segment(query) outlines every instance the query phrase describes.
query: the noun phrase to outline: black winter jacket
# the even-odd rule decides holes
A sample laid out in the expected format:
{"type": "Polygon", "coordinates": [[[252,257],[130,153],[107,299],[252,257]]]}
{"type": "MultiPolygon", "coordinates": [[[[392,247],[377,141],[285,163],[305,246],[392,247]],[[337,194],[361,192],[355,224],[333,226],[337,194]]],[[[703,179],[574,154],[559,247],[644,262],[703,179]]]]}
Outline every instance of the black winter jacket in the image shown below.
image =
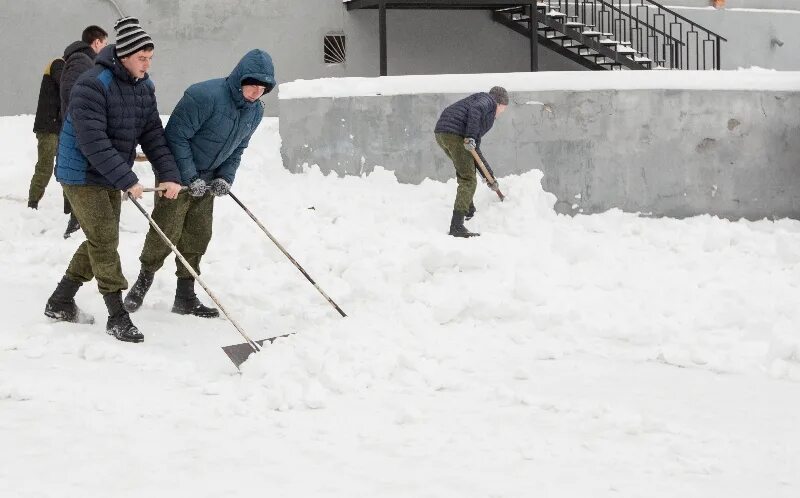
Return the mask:
{"type": "Polygon", "coordinates": [[[51,133],[56,134],[60,131],[62,119],[60,111],[59,83],[64,65],[64,60],[59,58],[52,61],[45,67],[41,82],[33,130],[36,133],[51,133]]]}
{"type": "Polygon", "coordinates": [[[65,117],[67,113],[70,92],[75,83],[82,74],[90,69],[94,66],[95,52],[89,45],[82,41],[76,41],[69,45],[65,51],[64,58],[65,62],[60,81],[60,88],[61,116],[65,117]]]}
{"type": "Polygon", "coordinates": [[[56,166],[56,177],[60,183],[74,185],[97,185],[126,190],[139,181],[132,169],[137,143],[141,145],[160,181],[180,182],[180,176],[174,159],[167,145],[161,120],[158,112],[153,83],[146,74],[141,80],[132,77],[115,56],[115,45],[109,45],[97,55],[95,66],[81,75],[71,91],[68,112],[60,135],[56,166]]]}

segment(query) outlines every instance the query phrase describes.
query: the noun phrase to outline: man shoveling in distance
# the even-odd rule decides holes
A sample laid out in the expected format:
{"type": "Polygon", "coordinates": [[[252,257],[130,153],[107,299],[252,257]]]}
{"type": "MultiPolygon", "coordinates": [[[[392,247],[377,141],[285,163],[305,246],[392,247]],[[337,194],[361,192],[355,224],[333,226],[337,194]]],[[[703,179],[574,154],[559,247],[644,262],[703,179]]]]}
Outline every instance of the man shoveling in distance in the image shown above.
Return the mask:
{"type": "Polygon", "coordinates": [[[481,139],[492,127],[496,118],[500,116],[506,109],[509,101],[507,92],[503,87],[495,86],[488,93],[482,92],[471,95],[447,107],[442,113],[435,127],[435,136],[437,144],[442,148],[454,165],[456,172],[458,187],[450,226],[449,235],[466,238],[481,235],[470,231],[464,225],[464,221],[472,218],[476,211],[473,198],[477,185],[476,168],[480,168],[482,175],[491,189],[496,192],[501,199],[505,198],[500,191],[498,182],[480,150],[481,139]]]}

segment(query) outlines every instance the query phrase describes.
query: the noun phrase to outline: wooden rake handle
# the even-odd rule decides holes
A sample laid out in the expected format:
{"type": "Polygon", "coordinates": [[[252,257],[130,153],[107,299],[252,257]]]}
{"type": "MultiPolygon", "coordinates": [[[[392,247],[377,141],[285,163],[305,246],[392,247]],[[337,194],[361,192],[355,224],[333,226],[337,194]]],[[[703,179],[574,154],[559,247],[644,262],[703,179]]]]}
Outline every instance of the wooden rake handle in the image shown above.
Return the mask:
{"type": "Polygon", "coordinates": [[[476,163],[484,176],[487,180],[490,186],[495,185],[493,189],[499,197],[501,201],[504,201],[505,196],[496,185],[497,183],[495,178],[491,175],[480,157],[475,149],[470,150],[470,151],[476,163]]]}

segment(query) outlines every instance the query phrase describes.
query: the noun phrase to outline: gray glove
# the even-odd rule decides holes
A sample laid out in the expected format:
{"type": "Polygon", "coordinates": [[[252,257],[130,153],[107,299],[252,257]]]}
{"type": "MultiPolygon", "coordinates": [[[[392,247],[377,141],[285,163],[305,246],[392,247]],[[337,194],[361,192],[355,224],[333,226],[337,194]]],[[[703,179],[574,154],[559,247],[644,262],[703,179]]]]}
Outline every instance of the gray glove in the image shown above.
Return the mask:
{"type": "Polygon", "coordinates": [[[231,186],[227,181],[222,178],[215,178],[209,183],[208,189],[213,196],[225,196],[230,192],[231,186]]]}
{"type": "Polygon", "coordinates": [[[188,191],[191,196],[196,197],[202,197],[205,193],[208,188],[207,183],[202,179],[197,177],[190,181],[188,187],[188,191]]]}
{"type": "Polygon", "coordinates": [[[471,151],[476,149],[476,142],[474,138],[466,138],[464,141],[464,146],[466,150],[471,151]]]}

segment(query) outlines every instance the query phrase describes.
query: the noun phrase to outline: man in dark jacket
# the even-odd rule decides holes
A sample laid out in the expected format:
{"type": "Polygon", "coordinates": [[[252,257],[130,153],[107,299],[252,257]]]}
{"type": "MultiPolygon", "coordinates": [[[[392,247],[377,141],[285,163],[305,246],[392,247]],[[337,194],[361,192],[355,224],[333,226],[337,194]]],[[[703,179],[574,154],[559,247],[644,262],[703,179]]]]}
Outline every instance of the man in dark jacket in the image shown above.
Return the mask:
{"type": "MultiPolygon", "coordinates": [[[[479,235],[468,230],[464,225],[464,220],[473,218],[475,212],[473,197],[477,186],[475,161],[470,151],[475,150],[485,165],[490,175],[494,178],[494,173],[480,150],[481,139],[492,127],[496,118],[505,111],[508,104],[508,94],[504,88],[496,86],[487,93],[476,93],[449,106],[443,111],[435,127],[435,137],[438,144],[455,165],[458,187],[450,227],[449,234],[456,237],[470,237],[479,235]]],[[[489,186],[494,190],[498,189],[499,185],[496,181],[489,186]]]]}
{"type": "Polygon", "coordinates": [[[41,82],[33,130],[37,140],[37,160],[34,173],[29,186],[28,207],[34,209],[38,209],[38,204],[42,197],[53,173],[53,161],[56,151],[58,136],[61,125],[59,91],[59,83],[64,64],[64,59],[58,58],[49,62],[44,71],[41,82]]]}
{"type": "Polygon", "coordinates": [[[164,197],[174,200],[180,190],[180,174],[167,144],[155,99],[154,86],[147,73],[154,50],[153,42],[134,17],[125,17],[115,24],[117,44],[105,47],[97,57],[95,66],[80,77],[73,88],[69,107],[59,139],[56,175],[87,238],[77,249],[62,279],[46,304],[45,315],[57,320],[73,322],[93,322],[92,318],[82,313],[75,303],[74,296],[82,284],[96,278],[109,313],[106,331],[121,341],[142,342],[143,336],[133,324],[123,306],[121,291],[129,286],[123,275],[118,250],[121,191],[141,199],[143,188],[132,169],[137,143],[141,145],[165,188],[164,197]]]}
{"type": "MultiPolygon", "coordinates": [[[[271,57],[263,50],[253,49],[245,55],[227,78],[215,79],[191,85],[175,108],[166,127],[167,140],[180,170],[182,184],[188,186],[188,191],[180,194],[175,202],[157,199],[152,216],[196,272],[200,274],[200,261],[211,239],[214,197],[228,195],[243,153],[263,116],[263,105],[258,99],[275,87],[274,69],[271,57]]],[[[157,271],[170,253],[170,249],[152,228],[147,235],[140,259],[142,267],[136,282],[125,298],[125,308],[132,313],[140,307],[157,271]]],[[[217,317],[218,310],[203,305],[196,296],[194,289],[194,278],[177,259],[177,288],[172,312],[205,317],[217,317]]]]}
{"type": "MultiPolygon", "coordinates": [[[[45,69],[41,83],[33,131],[36,135],[38,144],[37,149],[37,161],[34,174],[29,187],[28,208],[38,209],[38,204],[42,197],[53,173],[53,162],[56,152],[58,136],[64,115],[61,104],[61,79],[67,57],[72,53],[69,46],[62,57],[51,61],[45,69]]],[[[82,40],[94,47],[99,46],[98,50],[104,46],[107,35],[102,29],[96,26],[89,26],[83,31],[82,40]],[[97,41],[98,30],[104,34],[101,41],[97,41]]]]}
{"type": "MultiPolygon", "coordinates": [[[[67,47],[64,53],[65,62],[60,81],[60,102],[61,116],[66,117],[68,108],[70,92],[79,76],[93,67],[95,57],[107,44],[108,33],[98,26],[93,25],[86,28],[83,32],[81,40],[74,42],[67,47]]],[[[64,199],[64,213],[70,216],[63,238],[67,238],[80,228],[79,222],[73,213],[65,194],[64,199]]]]}

